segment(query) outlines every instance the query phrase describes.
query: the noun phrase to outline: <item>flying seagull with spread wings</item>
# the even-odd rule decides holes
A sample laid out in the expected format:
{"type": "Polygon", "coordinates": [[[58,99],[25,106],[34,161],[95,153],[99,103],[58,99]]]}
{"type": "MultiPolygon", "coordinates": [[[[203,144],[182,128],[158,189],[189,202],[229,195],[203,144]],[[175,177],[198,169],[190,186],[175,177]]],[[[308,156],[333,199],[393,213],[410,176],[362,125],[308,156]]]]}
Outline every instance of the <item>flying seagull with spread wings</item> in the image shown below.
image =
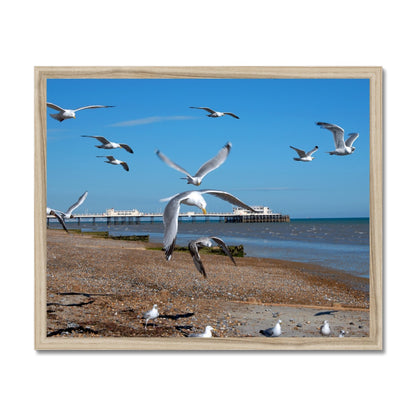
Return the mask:
{"type": "Polygon", "coordinates": [[[170,260],[174,249],[178,228],[178,218],[181,204],[196,206],[202,210],[205,215],[206,213],[206,202],[202,195],[206,194],[215,196],[232,204],[248,210],[255,213],[255,210],[228,192],[217,190],[202,190],[200,191],[188,191],[177,194],[172,197],[163,200],[161,201],[169,200],[169,201],[164,210],[163,216],[164,230],[164,237],[163,242],[166,260],[170,260]]]}
{"type": "Polygon", "coordinates": [[[318,150],[318,146],[316,146],[310,151],[306,153],[302,150],[294,147],[292,146],[288,146],[293,149],[297,152],[299,157],[297,158],[292,158],[296,161],[309,162],[311,161],[316,157],[312,157],[312,154],[316,152],[318,150]]]}
{"type": "Polygon", "coordinates": [[[116,159],[112,156],[95,156],[98,157],[103,157],[109,159],[103,162],[115,165],[120,165],[125,169],[123,170],[129,171],[129,167],[127,163],[123,161],[116,159]]]}
{"type": "Polygon", "coordinates": [[[111,149],[122,148],[129,152],[130,153],[134,153],[132,149],[126,144],[112,142],[108,140],[102,136],[95,136],[83,135],[80,137],[87,137],[94,138],[98,140],[103,144],[101,145],[97,145],[94,147],[105,149],[111,149]]]}
{"type": "Polygon", "coordinates": [[[195,265],[197,269],[205,278],[207,277],[206,272],[199,254],[199,248],[204,247],[210,247],[213,245],[212,242],[213,241],[217,244],[232,261],[236,265],[235,261],[232,255],[224,241],[218,237],[212,236],[210,237],[201,237],[195,240],[190,241],[188,245],[189,249],[195,265]]]}
{"type": "Polygon", "coordinates": [[[66,227],[65,223],[62,217],[59,215],[52,209],[48,207],[46,209],[46,214],[48,215],[52,215],[56,217],[56,218],[59,222],[65,231],[68,233],[68,231],[66,227]]]}
{"type": "Polygon", "coordinates": [[[164,162],[169,166],[177,170],[186,175],[186,178],[181,179],[186,179],[188,184],[192,184],[198,187],[201,183],[203,178],[210,172],[216,169],[225,162],[228,156],[232,146],[230,142],[227,142],[220,150],[215,157],[211,159],[202,165],[199,169],[194,176],[193,176],[183,168],[172,161],[166,156],[158,150],[156,152],[157,156],[164,162]]]}
{"type": "Polygon", "coordinates": [[[66,109],[62,108],[55,104],[47,102],[48,107],[58,111],[58,113],[56,113],[50,114],[51,117],[61,122],[67,119],[74,118],[75,120],[76,116],[75,113],[78,111],[87,109],[106,108],[113,107],[115,106],[99,105],[94,105],[86,106],[75,109],[66,109]]]}
{"type": "Polygon", "coordinates": [[[344,141],[344,130],[340,127],[336,125],[328,123],[322,122],[317,122],[316,124],[332,132],[334,140],[335,146],[335,150],[327,153],[334,155],[343,156],[352,154],[356,148],[352,146],[355,140],[359,137],[359,133],[350,133],[348,138],[344,141]]]}
{"type": "Polygon", "coordinates": [[[192,106],[188,108],[199,109],[201,109],[206,111],[210,114],[206,115],[209,117],[216,118],[221,117],[227,115],[231,116],[237,119],[239,119],[239,117],[233,113],[229,112],[221,112],[213,110],[207,107],[192,107],[192,106]]]}

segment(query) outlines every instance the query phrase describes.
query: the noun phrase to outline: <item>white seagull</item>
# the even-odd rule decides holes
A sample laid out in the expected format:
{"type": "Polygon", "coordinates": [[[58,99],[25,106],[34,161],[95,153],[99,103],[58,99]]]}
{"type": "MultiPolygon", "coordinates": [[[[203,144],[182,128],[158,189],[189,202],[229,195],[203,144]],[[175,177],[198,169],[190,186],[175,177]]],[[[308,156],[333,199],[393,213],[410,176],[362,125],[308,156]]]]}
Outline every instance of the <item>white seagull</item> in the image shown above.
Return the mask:
{"type": "Polygon", "coordinates": [[[129,171],[129,168],[126,162],[116,159],[112,156],[95,156],[98,157],[104,157],[109,159],[103,162],[115,165],[120,165],[125,169],[123,170],[129,171]]]}
{"type": "Polygon", "coordinates": [[[312,161],[315,157],[312,157],[313,152],[314,153],[318,150],[318,146],[316,146],[310,151],[306,153],[302,150],[294,147],[292,146],[288,146],[293,149],[298,153],[299,157],[297,158],[292,158],[296,161],[308,162],[312,161]]]}
{"type": "Polygon", "coordinates": [[[55,212],[55,211],[48,207],[46,209],[46,213],[47,215],[51,215],[55,216],[60,223],[63,228],[67,233],[68,231],[66,227],[65,223],[62,217],[55,212]]]}
{"type": "Polygon", "coordinates": [[[206,326],[205,329],[205,330],[203,333],[189,334],[188,337],[207,338],[212,337],[212,335],[211,331],[212,331],[215,329],[210,326],[206,326]]]}
{"type": "Polygon", "coordinates": [[[261,330],[258,332],[267,337],[277,337],[281,335],[282,334],[281,325],[279,325],[283,322],[279,319],[275,326],[271,328],[269,328],[265,330],[261,330]]]}
{"type": "Polygon", "coordinates": [[[220,117],[221,117],[225,115],[229,115],[237,119],[239,119],[240,118],[236,115],[230,112],[221,112],[213,110],[207,107],[191,107],[189,108],[197,109],[201,109],[211,113],[206,116],[215,118],[220,117]]]}
{"type": "Polygon", "coordinates": [[[169,166],[185,174],[188,177],[180,179],[186,179],[188,184],[192,184],[198,187],[201,183],[203,178],[210,172],[214,170],[224,163],[228,156],[232,146],[230,142],[227,142],[220,150],[215,157],[211,159],[202,165],[194,176],[190,175],[186,170],[172,161],[162,153],[158,149],[156,152],[157,156],[169,166]]]}
{"type": "Polygon", "coordinates": [[[48,107],[53,109],[59,111],[59,113],[56,113],[50,114],[51,117],[61,122],[64,120],[72,118],[76,119],[75,113],[78,111],[86,109],[105,108],[113,107],[115,106],[98,105],[94,105],[86,106],[75,109],[64,109],[55,104],[47,102],[48,107]]]}
{"type": "MultiPolygon", "coordinates": [[[[82,204],[85,200],[89,192],[85,191],[74,204],[70,206],[66,212],[63,212],[55,209],[51,210],[60,216],[62,220],[66,219],[75,218],[72,214],[72,212],[82,204]]],[[[49,209],[51,208],[47,208],[47,210],[49,209]]],[[[53,215],[55,214],[50,214],[53,215]]]]}
{"type": "Polygon", "coordinates": [[[235,266],[236,265],[235,261],[232,255],[227,246],[222,239],[214,236],[209,237],[201,237],[195,240],[190,241],[188,245],[189,249],[195,265],[197,269],[205,278],[207,277],[206,272],[201,260],[199,253],[198,248],[205,247],[209,247],[213,246],[212,241],[216,243],[233,262],[235,266]]]}
{"type": "Polygon", "coordinates": [[[320,328],[320,332],[322,335],[329,336],[331,332],[330,325],[329,327],[329,322],[326,320],[325,320],[320,328]]]}
{"type": "Polygon", "coordinates": [[[331,155],[343,156],[352,154],[356,148],[352,146],[355,140],[359,137],[359,133],[350,133],[348,137],[344,143],[344,130],[340,127],[336,125],[328,123],[322,122],[315,123],[323,128],[327,129],[333,133],[333,135],[335,146],[335,151],[327,152],[331,155]]]}
{"type": "Polygon", "coordinates": [[[343,337],[344,337],[346,332],[344,330],[340,330],[338,337],[342,338],[343,337]]]}
{"type": "MultiPolygon", "coordinates": [[[[157,304],[154,304],[152,309],[148,311],[143,314],[142,318],[145,319],[145,329],[147,329],[147,325],[148,321],[152,319],[156,319],[159,315],[158,309],[157,308],[157,304]]],[[[140,316],[137,317],[140,318],[140,316]]]]}
{"type": "Polygon", "coordinates": [[[202,195],[207,194],[213,195],[230,203],[249,210],[252,212],[256,212],[255,210],[238,199],[231,194],[224,191],[214,190],[203,190],[199,191],[188,191],[177,194],[172,197],[163,200],[161,201],[169,200],[169,201],[164,210],[163,216],[164,228],[164,237],[163,242],[166,259],[170,261],[175,244],[178,227],[178,217],[181,204],[196,206],[202,210],[205,215],[206,213],[206,202],[202,195]]]}
{"type": "Polygon", "coordinates": [[[103,144],[101,145],[97,145],[94,147],[105,149],[111,149],[122,148],[129,152],[130,153],[134,153],[132,149],[126,144],[112,142],[108,140],[102,136],[95,136],[83,135],[80,137],[87,137],[94,138],[98,140],[103,144]]]}

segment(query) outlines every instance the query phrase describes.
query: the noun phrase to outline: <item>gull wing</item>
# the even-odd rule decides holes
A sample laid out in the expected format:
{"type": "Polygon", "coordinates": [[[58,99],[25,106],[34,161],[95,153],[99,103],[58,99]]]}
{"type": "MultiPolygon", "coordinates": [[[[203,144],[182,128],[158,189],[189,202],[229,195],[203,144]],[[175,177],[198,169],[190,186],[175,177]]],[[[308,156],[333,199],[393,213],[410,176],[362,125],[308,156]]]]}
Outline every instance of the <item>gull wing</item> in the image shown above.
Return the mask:
{"type": "Polygon", "coordinates": [[[229,112],[224,112],[223,114],[229,115],[237,119],[239,119],[239,117],[233,113],[229,112]]]}
{"type": "Polygon", "coordinates": [[[273,328],[269,328],[267,329],[258,331],[263,335],[267,337],[271,337],[273,334],[273,328]]]}
{"type": "Polygon", "coordinates": [[[86,106],[82,107],[72,110],[74,112],[86,109],[104,108],[114,107],[115,106],[98,105],[89,105],[91,106],[86,106]]]}
{"type": "Polygon", "coordinates": [[[190,251],[194,263],[197,269],[205,278],[207,277],[205,269],[203,265],[199,254],[197,240],[194,240],[189,242],[188,247],[190,251]]]}
{"type": "Polygon", "coordinates": [[[216,112],[215,111],[207,107],[188,107],[191,108],[198,109],[202,109],[212,114],[216,112]]]}
{"type": "Polygon", "coordinates": [[[170,199],[169,203],[166,206],[163,214],[164,232],[164,236],[163,243],[165,251],[165,256],[167,260],[170,260],[175,244],[178,227],[178,217],[180,209],[180,205],[181,201],[187,198],[192,191],[188,191],[176,195],[170,199]]]}
{"type": "Polygon", "coordinates": [[[119,163],[123,166],[124,170],[129,171],[129,167],[127,163],[125,162],[124,162],[119,163]]]}
{"type": "Polygon", "coordinates": [[[62,111],[62,112],[66,110],[60,107],[55,104],[51,103],[49,103],[48,101],[47,106],[50,108],[54,109],[58,111],[62,111]]]}
{"type": "Polygon", "coordinates": [[[344,130],[340,127],[336,125],[328,123],[322,122],[315,123],[323,128],[327,129],[333,133],[334,141],[336,150],[337,149],[345,149],[344,136],[344,130]]]}
{"type": "Polygon", "coordinates": [[[120,142],[120,146],[124,149],[130,153],[134,153],[132,149],[126,144],[121,144],[120,142]]]}
{"type": "Polygon", "coordinates": [[[318,146],[314,146],[316,147],[307,153],[306,152],[306,156],[310,156],[318,150],[318,146]]]}
{"type": "Polygon", "coordinates": [[[217,197],[226,201],[234,205],[236,205],[242,208],[244,208],[252,212],[256,212],[255,210],[237,198],[231,194],[224,191],[214,190],[201,190],[203,191],[198,191],[202,194],[207,193],[217,197]]]}
{"type": "Polygon", "coordinates": [[[196,177],[200,177],[201,179],[206,175],[213,170],[214,170],[224,163],[228,156],[232,146],[230,142],[227,142],[225,146],[222,147],[215,157],[211,159],[202,165],[199,169],[195,175],[196,177]]]}
{"type": "Polygon", "coordinates": [[[292,146],[288,146],[293,149],[298,153],[299,157],[306,157],[306,153],[302,150],[294,147],[292,146]]]}
{"type": "Polygon", "coordinates": [[[66,225],[62,217],[56,213],[57,212],[52,211],[53,215],[57,218],[64,230],[68,233],[68,231],[66,227],[66,225]]]}
{"type": "Polygon", "coordinates": [[[83,135],[80,137],[87,137],[94,138],[98,140],[103,144],[106,145],[104,144],[108,144],[111,142],[102,136],[95,136],[83,135]]]}
{"type": "Polygon", "coordinates": [[[345,145],[349,147],[351,147],[354,142],[359,136],[359,134],[357,133],[350,133],[348,138],[345,142],[345,145]]]}
{"type": "Polygon", "coordinates": [[[166,156],[161,152],[158,149],[155,154],[164,162],[169,166],[181,172],[190,177],[192,176],[183,168],[172,161],[166,156]]]}
{"type": "Polygon", "coordinates": [[[69,207],[66,213],[67,215],[71,215],[72,211],[74,210],[82,204],[85,200],[88,194],[87,190],[86,192],[83,193],[76,203],[75,203],[69,207]]]}
{"type": "Polygon", "coordinates": [[[228,255],[228,256],[233,262],[236,266],[236,263],[232,255],[227,246],[222,239],[212,236],[211,239],[219,245],[224,252],[224,253],[228,255]]]}

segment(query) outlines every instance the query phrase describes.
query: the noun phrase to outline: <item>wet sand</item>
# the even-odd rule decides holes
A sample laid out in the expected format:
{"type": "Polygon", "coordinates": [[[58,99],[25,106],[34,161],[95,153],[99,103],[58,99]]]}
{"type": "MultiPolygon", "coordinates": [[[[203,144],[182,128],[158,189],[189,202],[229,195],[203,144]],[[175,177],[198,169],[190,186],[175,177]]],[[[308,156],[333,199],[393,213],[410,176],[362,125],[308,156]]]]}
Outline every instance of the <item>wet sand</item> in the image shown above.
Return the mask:
{"type": "Polygon", "coordinates": [[[72,233],[68,234],[60,230],[47,230],[47,328],[50,337],[183,337],[190,333],[203,331],[205,325],[210,325],[216,329],[213,336],[224,337],[239,337],[262,336],[258,331],[273,326],[278,319],[282,320],[282,337],[303,337],[320,336],[318,329],[324,320],[328,320],[332,329],[332,336],[337,336],[341,328],[347,332],[346,336],[361,337],[369,336],[369,306],[368,279],[356,277],[336,270],[309,264],[260,258],[236,258],[237,267],[225,256],[206,254],[201,255],[208,276],[206,280],[197,271],[188,252],[174,252],[171,262],[165,260],[163,252],[147,249],[156,245],[148,243],[113,240],[72,233]],[[160,315],[156,322],[150,321],[146,330],[144,320],[139,317],[153,305],[157,303],[160,315]]]}

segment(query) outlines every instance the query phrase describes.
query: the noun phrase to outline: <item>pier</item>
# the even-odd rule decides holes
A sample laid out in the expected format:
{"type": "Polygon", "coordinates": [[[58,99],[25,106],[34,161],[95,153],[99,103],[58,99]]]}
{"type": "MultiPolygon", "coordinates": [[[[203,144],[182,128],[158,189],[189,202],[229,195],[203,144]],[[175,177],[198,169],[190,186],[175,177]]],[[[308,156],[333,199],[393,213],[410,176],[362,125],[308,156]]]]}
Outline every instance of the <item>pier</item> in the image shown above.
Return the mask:
{"type": "MultiPolygon", "coordinates": [[[[209,213],[205,214],[197,212],[191,211],[179,214],[178,222],[214,222],[237,223],[255,223],[278,222],[290,222],[290,216],[278,213],[274,213],[267,207],[252,207],[259,212],[254,213],[240,208],[234,208],[232,213],[209,213]]],[[[100,223],[119,225],[162,222],[163,220],[163,213],[145,213],[141,212],[136,209],[130,210],[121,210],[107,209],[105,213],[74,214],[74,218],[65,220],[68,223],[89,223],[93,224],[100,223]]],[[[49,225],[50,220],[57,221],[54,217],[49,215],[47,218],[47,224],[49,225]]]]}

